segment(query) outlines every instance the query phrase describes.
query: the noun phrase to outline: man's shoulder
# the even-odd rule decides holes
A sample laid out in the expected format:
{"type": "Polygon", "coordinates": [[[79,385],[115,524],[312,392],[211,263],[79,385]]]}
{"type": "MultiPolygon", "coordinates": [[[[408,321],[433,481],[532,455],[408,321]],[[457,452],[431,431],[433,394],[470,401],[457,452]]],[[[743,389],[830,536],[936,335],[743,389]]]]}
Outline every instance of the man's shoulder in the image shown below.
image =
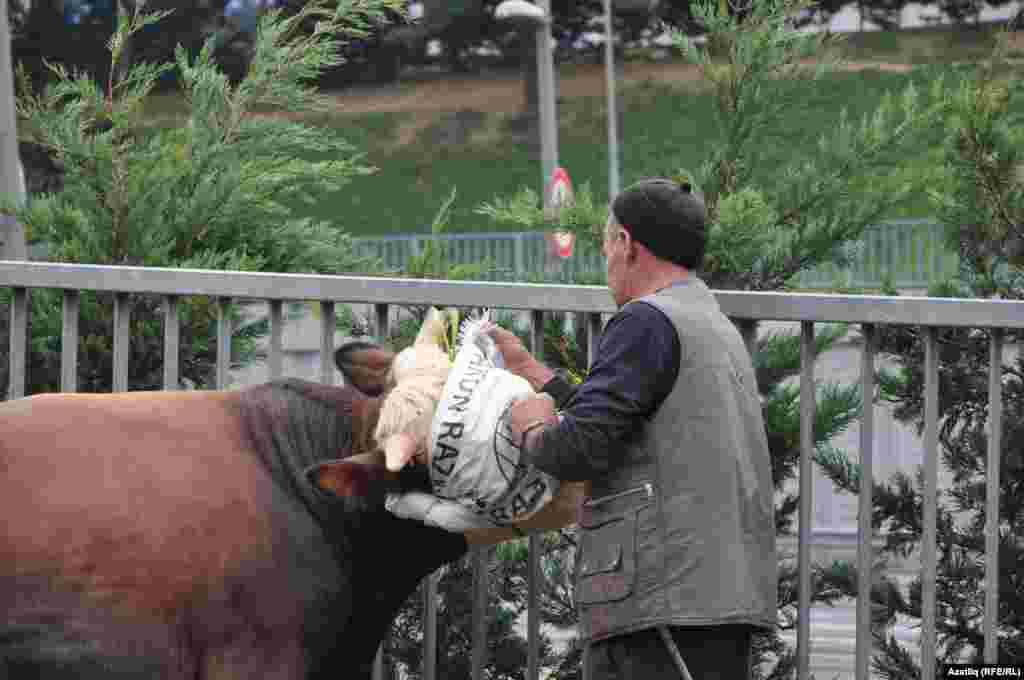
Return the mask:
{"type": "Polygon", "coordinates": [[[702,280],[695,276],[651,294],[637,299],[630,303],[658,309],[670,324],[682,323],[686,327],[693,321],[721,315],[721,309],[715,296],[702,280]]]}
{"type": "Polygon", "coordinates": [[[679,344],[678,330],[666,311],[655,304],[639,299],[626,303],[608,323],[603,334],[603,341],[607,341],[616,346],[629,346],[644,351],[660,353],[664,351],[672,354],[677,351],[679,344]]]}
{"type": "Polygon", "coordinates": [[[634,332],[644,328],[646,332],[658,332],[662,330],[674,330],[674,326],[666,312],[657,305],[654,301],[646,299],[637,299],[627,303],[609,320],[608,328],[621,325],[623,331],[628,329],[634,332]]]}

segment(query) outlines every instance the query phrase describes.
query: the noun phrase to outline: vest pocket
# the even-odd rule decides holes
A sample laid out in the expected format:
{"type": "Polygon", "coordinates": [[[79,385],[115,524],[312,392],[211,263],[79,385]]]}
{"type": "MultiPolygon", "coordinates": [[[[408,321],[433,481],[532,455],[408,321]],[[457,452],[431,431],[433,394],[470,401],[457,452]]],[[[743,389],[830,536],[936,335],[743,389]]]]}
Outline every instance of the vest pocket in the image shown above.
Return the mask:
{"type": "Polygon", "coordinates": [[[591,529],[581,524],[581,531],[585,533],[581,541],[583,548],[578,570],[576,597],[578,604],[594,604],[618,601],[629,597],[634,589],[636,577],[636,543],[637,513],[633,511],[625,515],[602,521],[591,529]]]}

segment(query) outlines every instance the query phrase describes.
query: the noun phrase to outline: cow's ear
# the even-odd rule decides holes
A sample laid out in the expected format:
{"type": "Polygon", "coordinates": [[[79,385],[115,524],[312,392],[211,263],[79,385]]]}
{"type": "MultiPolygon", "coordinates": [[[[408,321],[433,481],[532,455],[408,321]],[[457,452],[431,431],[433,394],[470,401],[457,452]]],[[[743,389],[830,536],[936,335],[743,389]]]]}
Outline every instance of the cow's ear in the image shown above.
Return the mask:
{"type": "Polygon", "coordinates": [[[345,377],[346,383],[354,387],[364,394],[373,397],[380,396],[386,389],[391,367],[395,357],[395,353],[376,344],[363,341],[353,341],[340,346],[335,353],[335,364],[345,377]]]}
{"type": "Polygon", "coordinates": [[[371,497],[396,488],[398,484],[398,474],[387,470],[383,451],[377,450],[343,459],[320,462],[308,468],[305,473],[308,481],[320,490],[341,497],[371,497]]]}

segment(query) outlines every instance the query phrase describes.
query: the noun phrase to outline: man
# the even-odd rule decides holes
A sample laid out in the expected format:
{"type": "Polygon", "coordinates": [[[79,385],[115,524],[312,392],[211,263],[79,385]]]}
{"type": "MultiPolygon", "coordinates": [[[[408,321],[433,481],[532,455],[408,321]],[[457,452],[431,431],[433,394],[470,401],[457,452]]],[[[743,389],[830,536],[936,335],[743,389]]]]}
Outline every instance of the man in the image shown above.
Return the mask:
{"type": "Polygon", "coordinates": [[[702,261],[706,239],[704,204],[688,185],[657,178],[635,184],[615,198],[603,237],[608,285],[620,310],[604,328],[588,377],[576,390],[529,354],[514,334],[497,328],[493,333],[509,368],[546,394],[518,403],[511,412],[512,435],[522,442],[522,463],[531,464],[563,481],[592,481],[592,494],[581,510],[576,592],[581,636],[589,645],[586,664],[590,680],[653,680],[691,676],[695,680],[738,680],[751,677],[751,632],[775,624],[777,583],[770,462],[754,372],[744,342],[695,272],[702,261]],[[554,415],[551,396],[562,412],[554,415]]]}

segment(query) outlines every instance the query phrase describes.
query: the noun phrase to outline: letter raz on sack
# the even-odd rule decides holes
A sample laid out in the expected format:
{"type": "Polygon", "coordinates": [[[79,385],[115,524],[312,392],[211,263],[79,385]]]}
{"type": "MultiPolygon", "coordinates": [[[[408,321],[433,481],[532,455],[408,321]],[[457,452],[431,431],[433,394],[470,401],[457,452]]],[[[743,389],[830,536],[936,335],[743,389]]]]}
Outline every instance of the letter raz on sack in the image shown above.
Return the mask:
{"type": "Polygon", "coordinates": [[[538,511],[557,494],[559,485],[556,479],[531,467],[519,465],[520,452],[513,439],[509,425],[509,411],[514,403],[535,394],[527,382],[500,367],[500,356],[492,340],[484,333],[467,332],[457,354],[431,427],[430,442],[432,449],[430,476],[434,494],[461,504],[500,526],[524,519],[538,511]]]}

